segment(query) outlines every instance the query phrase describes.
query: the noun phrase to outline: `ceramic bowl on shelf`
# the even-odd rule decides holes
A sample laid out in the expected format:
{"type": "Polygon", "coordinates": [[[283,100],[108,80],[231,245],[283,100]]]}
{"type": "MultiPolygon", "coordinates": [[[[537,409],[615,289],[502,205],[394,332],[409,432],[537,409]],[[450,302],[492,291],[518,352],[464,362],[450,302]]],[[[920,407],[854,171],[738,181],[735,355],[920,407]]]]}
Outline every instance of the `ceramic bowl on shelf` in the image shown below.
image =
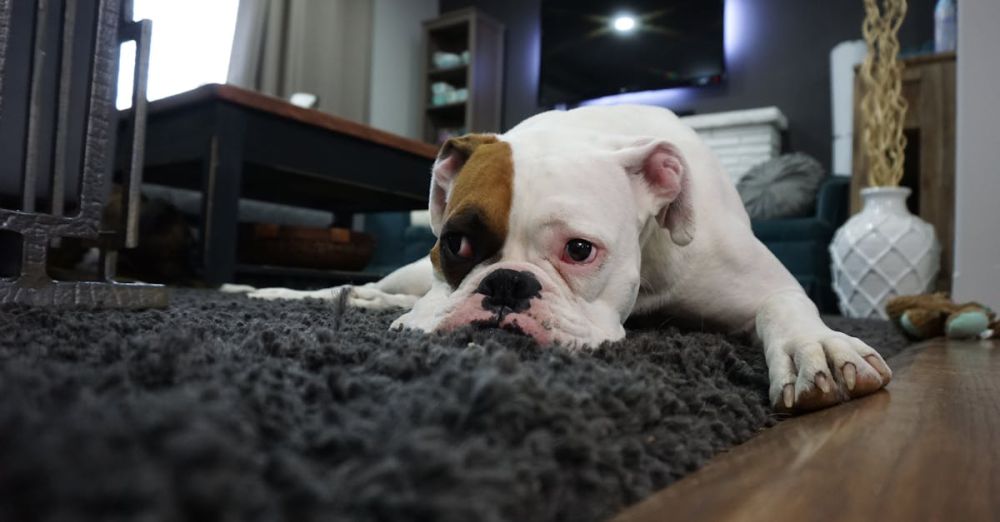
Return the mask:
{"type": "Polygon", "coordinates": [[[463,56],[457,53],[439,52],[435,52],[432,59],[435,67],[441,69],[457,67],[467,62],[467,58],[463,60],[463,56]]]}

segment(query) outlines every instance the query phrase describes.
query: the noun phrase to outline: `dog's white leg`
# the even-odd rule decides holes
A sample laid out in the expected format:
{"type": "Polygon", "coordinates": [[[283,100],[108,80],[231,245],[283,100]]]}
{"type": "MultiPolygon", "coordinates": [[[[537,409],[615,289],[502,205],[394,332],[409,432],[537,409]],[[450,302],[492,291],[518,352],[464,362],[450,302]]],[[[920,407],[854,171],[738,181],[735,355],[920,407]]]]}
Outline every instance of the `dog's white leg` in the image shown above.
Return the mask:
{"type": "Polygon", "coordinates": [[[790,289],[773,294],[763,301],[755,317],[755,332],[763,346],[769,371],[771,403],[779,410],[806,410],[820,408],[872,393],[880,389],[890,381],[892,373],[880,355],[861,340],[833,330],[823,323],[814,304],[800,289],[790,289]]]}
{"type": "Polygon", "coordinates": [[[348,303],[352,306],[374,309],[383,309],[399,307],[411,309],[415,302],[429,290],[433,279],[433,268],[428,256],[398,269],[379,281],[359,286],[347,285],[311,291],[302,291],[283,288],[264,288],[248,292],[249,297],[260,299],[300,299],[311,298],[325,300],[337,300],[343,292],[349,292],[348,303]]]}
{"type": "Polygon", "coordinates": [[[391,294],[400,294],[420,297],[429,291],[434,280],[433,267],[429,255],[417,260],[394,271],[375,283],[370,283],[366,286],[391,294]]]}
{"type": "Polygon", "coordinates": [[[732,209],[735,219],[716,218],[711,224],[724,228],[700,227],[712,234],[691,255],[701,263],[684,265],[685,259],[676,255],[663,266],[686,266],[688,270],[672,290],[678,301],[673,308],[698,313],[703,317],[718,318],[730,331],[754,331],[764,351],[770,378],[769,394],[772,405],[779,410],[803,411],[828,406],[875,392],[887,384],[891,378],[891,371],[876,351],[858,339],[833,330],[823,323],[815,306],[797,281],[763,243],[753,236],[743,209],[732,209]]]}
{"type": "Polygon", "coordinates": [[[323,300],[336,300],[340,292],[347,288],[351,288],[350,285],[341,286],[314,290],[298,290],[280,287],[264,288],[257,289],[247,292],[247,296],[257,299],[270,300],[280,299],[293,300],[297,300],[309,298],[323,300]]]}
{"type": "Polygon", "coordinates": [[[221,285],[218,290],[223,293],[240,294],[245,294],[253,291],[257,289],[251,285],[235,284],[226,283],[221,285]]]}
{"type": "Polygon", "coordinates": [[[425,257],[417,261],[396,270],[377,282],[351,288],[349,303],[353,306],[375,309],[396,308],[412,308],[414,304],[430,290],[433,280],[433,267],[429,257],[425,257]]]}

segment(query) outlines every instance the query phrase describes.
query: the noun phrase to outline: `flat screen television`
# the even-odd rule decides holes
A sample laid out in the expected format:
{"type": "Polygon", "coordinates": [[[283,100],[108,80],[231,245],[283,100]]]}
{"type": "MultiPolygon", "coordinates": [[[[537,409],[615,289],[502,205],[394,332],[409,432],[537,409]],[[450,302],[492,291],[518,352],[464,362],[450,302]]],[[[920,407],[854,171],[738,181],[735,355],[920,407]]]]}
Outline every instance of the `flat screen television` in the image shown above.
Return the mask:
{"type": "Polygon", "coordinates": [[[574,103],[609,95],[691,85],[707,85],[721,83],[725,72],[724,39],[724,0],[541,0],[541,64],[538,100],[542,107],[574,103]]]}

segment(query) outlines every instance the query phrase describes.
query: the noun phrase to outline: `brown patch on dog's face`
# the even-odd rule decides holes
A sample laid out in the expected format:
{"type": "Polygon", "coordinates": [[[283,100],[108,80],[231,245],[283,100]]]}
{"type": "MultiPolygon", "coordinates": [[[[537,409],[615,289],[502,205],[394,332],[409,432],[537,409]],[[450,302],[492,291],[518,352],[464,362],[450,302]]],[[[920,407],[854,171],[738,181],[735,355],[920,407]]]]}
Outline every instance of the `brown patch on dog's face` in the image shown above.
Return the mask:
{"type": "Polygon", "coordinates": [[[507,236],[512,194],[513,169],[512,152],[509,144],[487,135],[471,135],[451,141],[459,153],[466,153],[468,158],[454,182],[445,211],[445,218],[439,239],[431,251],[430,258],[435,268],[453,288],[457,288],[466,275],[478,264],[494,257],[500,252],[507,236]],[[471,255],[459,255],[463,238],[471,248],[471,255]]]}

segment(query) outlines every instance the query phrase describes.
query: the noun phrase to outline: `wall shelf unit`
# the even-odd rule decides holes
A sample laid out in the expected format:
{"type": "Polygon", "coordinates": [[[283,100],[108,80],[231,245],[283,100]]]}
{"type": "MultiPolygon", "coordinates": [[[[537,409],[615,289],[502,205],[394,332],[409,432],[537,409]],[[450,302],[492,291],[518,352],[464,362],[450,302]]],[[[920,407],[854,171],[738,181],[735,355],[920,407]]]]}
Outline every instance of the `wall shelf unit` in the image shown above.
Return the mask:
{"type": "Polygon", "coordinates": [[[426,142],[439,144],[451,137],[471,132],[499,132],[501,128],[501,108],[502,102],[504,26],[472,7],[446,13],[439,17],[424,22],[423,85],[423,136],[426,142]]]}

